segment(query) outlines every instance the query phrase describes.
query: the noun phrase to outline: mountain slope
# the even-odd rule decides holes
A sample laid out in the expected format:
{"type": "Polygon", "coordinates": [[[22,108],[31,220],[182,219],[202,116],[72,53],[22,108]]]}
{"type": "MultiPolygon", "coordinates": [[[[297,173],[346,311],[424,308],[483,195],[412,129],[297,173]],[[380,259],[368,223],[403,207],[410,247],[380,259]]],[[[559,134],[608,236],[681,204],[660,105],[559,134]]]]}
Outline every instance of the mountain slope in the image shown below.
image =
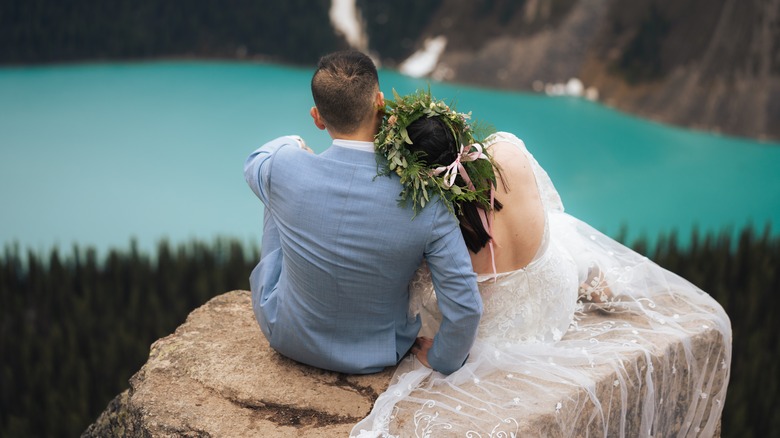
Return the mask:
{"type": "MultiPolygon", "coordinates": [[[[439,74],[449,80],[510,89],[531,90],[536,80],[545,83],[565,82],[574,76],[599,90],[602,101],[625,111],[665,122],[759,139],[780,139],[780,0],[633,0],[630,4],[616,0],[534,0],[516,1],[488,0],[465,3],[454,0],[440,0],[427,24],[415,34],[405,33],[407,43],[412,34],[415,42],[405,50],[387,43],[401,40],[390,36],[393,26],[372,24],[371,7],[364,9],[371,48],[382,55],[385,62],[391,65],[399,62],[428,38],[443,35],[449,42],[439,61],[439,74]],[[383,39],[376,38],[381,31],[383,39]]],[[[404,11],[404,1],[398,1],[392,9],[404,11]]]]}

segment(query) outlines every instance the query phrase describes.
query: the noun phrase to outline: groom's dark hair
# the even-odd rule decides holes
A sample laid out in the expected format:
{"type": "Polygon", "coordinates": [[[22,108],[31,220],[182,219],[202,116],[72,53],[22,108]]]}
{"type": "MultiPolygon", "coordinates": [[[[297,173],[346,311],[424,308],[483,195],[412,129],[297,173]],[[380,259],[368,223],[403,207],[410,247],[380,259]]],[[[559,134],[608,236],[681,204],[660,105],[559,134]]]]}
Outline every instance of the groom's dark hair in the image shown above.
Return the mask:
{"type": "Polygon", "coordinates": [[[311,87],[315,105],[320,115],[329,126],[338,133],[350,134],[356,131],[367,118],[373,116],[374,100],[379,87],[377,70],[372,60],[366,55],[358,51],[348,50],[332,53],[321,58],[311,81],[311,87]]]}

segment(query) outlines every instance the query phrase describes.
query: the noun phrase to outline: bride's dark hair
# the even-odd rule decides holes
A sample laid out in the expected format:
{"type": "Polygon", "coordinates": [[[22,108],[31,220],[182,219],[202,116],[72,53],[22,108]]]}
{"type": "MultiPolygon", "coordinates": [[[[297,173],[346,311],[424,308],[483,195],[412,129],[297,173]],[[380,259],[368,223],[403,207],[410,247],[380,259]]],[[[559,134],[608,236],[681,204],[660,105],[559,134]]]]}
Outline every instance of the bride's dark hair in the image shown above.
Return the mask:
{"type": "MultiPolygon", "coordinates": [[[[412,152],[422,152],[420,160],[429,166],[447,166],[455,160],[459,151],[459,147],[453,134],[446,124],[437,117],[421,117],[407,126],[407,133],[413,144],[407,147],[412,152]]],[[[466,244],[470,251],[477,253],[488,244],[491,238],[490,234],[484,227],[478,211],[479,205],[475,200],[467,202],[457,202],[456,208],[461,230],[466,244]]],[[[495,199],[494,211],[500,211],[503,205],[495,199]]],[[[460,175],[457,175],[457,184],[462,185],[465,184],[460,175]]]]}

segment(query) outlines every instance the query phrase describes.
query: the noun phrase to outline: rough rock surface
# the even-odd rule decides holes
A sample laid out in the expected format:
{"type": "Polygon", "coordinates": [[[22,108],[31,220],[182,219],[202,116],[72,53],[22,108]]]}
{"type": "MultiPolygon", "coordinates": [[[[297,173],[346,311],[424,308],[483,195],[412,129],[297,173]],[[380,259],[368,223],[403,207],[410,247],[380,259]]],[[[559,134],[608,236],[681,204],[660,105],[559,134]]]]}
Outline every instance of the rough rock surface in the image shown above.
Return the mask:
{"type": "Polygon", "coordinates": [[[217,297],[191,313],[184,324],[172,334],[155,342],[151,348],[149,360],[130,380],[130,388],[112,401],[105,412],[83,435],[87,437],[123,436],[132,437],[219,437],[260,436],[267,437],[300,436],[304,437],[347,436],[353,425],[371,409],[373,401],[387,386],[393,370],[366,376],[351,376],[329,372],[302,365],[283,357],[272,350],[255,322],[249,291],[233,291],[217,297]]]}
{"type": "MultiPolygon", "coordinates": [[[[117,396],[98,419],[85,432],[83,437],[125,436],[130,437],[169,437],[298,436],[302,437],[347,436],[353,425],[369,412],[376,397],[387,388],[394,369],[368,376],[353,376],[323,371],[288,360],[273,351],[261,333],[254,319],[249,291],[233,291],[217,297],[191,313],[186,322],[171,335],[152,344],[149,361],[130,379],[130,389],[117,396]]],[[[538,409],[523,416],[518,436],[559,436],[569,414],[566,409],[556,410],[555,400],[576,395],[560,393],[565,388],[534,388],[533,382],[517,382],[518,394],[538,398],[538,409]]],[[[666,400],[675,400],[681,409],[686,402],[685,385],[679,378],[669,378],[660,365],[655,367],[654,376],[666,400]]],[[[684,363],[679,340],[660,338],[649,348],[653,353],[651,360],[655,365],[671,357],[671,363],[684,363]]],[[[703,329],[689,340],[696,356],[705,355],[721,341],[718,332],[703,329]]],[[[396,415],[394,431],[402,436],[415,436],[414,406],[406,410],[402,402],[396,415]]],[[[612,391],[614,376],[611,370],[596,367],[592,373],[599,393],[612,391]]],[[[665,433],[672,435],[680,426],[679,409],[671,409],[675,413],[665,420],[665,433]]],[[[646,357],[623,358],[638,370],[646,366],[646,357]]],[[[626,415],[630,436],[639,435],[632,427],[639,423],[630,410],[626,415]]],[[[640,397],[642,385],[637,381],[629,397],[640,397]]],[[[601,318],[599,312],[591,312],[585,318],[601,318]]],[[[610,428],[621,421],[616,415],[610,428]]]]}

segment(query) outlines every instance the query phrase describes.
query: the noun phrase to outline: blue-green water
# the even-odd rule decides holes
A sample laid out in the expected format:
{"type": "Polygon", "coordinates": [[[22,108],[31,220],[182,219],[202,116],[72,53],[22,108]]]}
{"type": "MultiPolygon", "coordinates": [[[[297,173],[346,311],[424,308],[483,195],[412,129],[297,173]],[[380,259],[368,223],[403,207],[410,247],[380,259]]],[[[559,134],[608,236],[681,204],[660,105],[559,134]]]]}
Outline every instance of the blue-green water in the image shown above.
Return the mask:
{"type": "MultiPolygon", "coordinates": [[[[226,63],[165,62],[17,68],[0,68],[0,244],[15,242],[36,250],[76,243],[104,248],[125,247],[133,236],[142,248],[151,249],[163,237],[175,242],[224,236],[255,242],[260,236],[261,206],[243,181],[242,167],[245,157],[260,144],[282,134],[300,133],[315,150],[325,149],[331,140],[313,126],[308,113],[312,103],[308,84],[312,70],[265,65],[226,63]]],[[[521,137],[553,179],[569,212],[614,236],[624,224],[632,237],[676,230],[685,237],[695,225],[704,231],[772,223],[776,235],[780,219],[780,146],[684,130],[631,117],[592,102],[571,98],[558,98],[431,83],[435,96],[455,100],[458,109],[521,137]]],[[[379,77],[386,95],[394,88],[404,94],[429,83],[382,70],[379,77]]]]}

